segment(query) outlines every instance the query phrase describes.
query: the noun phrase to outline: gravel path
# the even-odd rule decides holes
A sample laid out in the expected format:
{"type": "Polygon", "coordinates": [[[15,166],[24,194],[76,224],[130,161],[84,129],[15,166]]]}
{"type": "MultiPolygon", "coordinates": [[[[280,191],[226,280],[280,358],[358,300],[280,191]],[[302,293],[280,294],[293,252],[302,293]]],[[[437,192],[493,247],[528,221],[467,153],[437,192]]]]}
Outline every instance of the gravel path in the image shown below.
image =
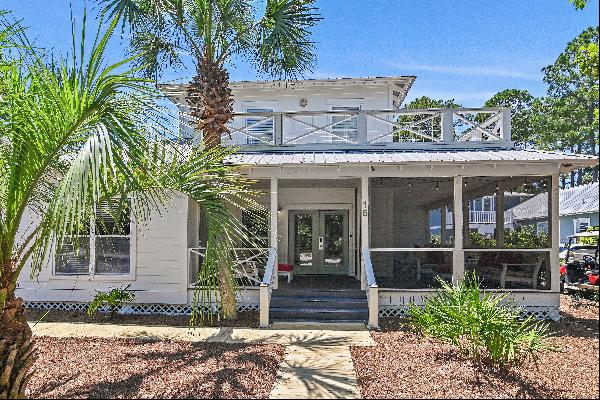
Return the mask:
{"type": "Polygon", "coordinates": [[[398,320],[386,321],[386,328],[381,332],[373,332],[372,336],[378,345],[371,347],[352,347],[352,355],[362,396],[368,398],[599,398],[599,386],[598,302],[576,301],[569,297],[561,296],[561,322],[553,323],[551,328],[556,333],[552,342],[561,348],[561,352],[543,354],[537,366],[531,363],[518,369],[507,372],[490,369],[481,371],[469,360],[462,358],[451,346],[435,340],[423,338],[412,333],[389,329],[398,326],[398,320]]]}
{"type": "Polygon", "coordinates": [[[275,382],[276,372],[284,354],[284,345],[254,345],[219,343],[197,343],[174,341],[147,341],[132,339],[68,338],[37,337],[36,341],[39,357],[34,367],[35,372],[28,388],[28,397],[39,398],[267,398],[275,382]]]}

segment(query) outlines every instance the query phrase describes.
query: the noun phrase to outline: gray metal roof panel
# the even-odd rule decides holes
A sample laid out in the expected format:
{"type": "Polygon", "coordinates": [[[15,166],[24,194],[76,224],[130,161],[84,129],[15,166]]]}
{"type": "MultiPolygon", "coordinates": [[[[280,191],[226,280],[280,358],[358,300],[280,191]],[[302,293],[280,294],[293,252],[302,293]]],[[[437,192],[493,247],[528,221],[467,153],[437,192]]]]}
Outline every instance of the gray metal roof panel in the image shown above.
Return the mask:
{"type": "Polygon", "coordinates": [[[559,160],[577,162],[586,161],[592,164],[597,163],[597,159],[592,156],[532,150],[514,149],[516,150],[481,150],[407,151],[394,150],[384,151],[371,151],[367,150],[342,152],[332,151],[321,152],[317,151],[303,152],[271,152],[255,153],[242,151],[227,158],[226,162],[233,164],[246,165],[262,165],[266,166],[279,165],[322,164],[330,164],[349,163],[353,164],[372,163],[381,163],[386,164],[446,162],[519,161],[555,161],[559,160]]]}

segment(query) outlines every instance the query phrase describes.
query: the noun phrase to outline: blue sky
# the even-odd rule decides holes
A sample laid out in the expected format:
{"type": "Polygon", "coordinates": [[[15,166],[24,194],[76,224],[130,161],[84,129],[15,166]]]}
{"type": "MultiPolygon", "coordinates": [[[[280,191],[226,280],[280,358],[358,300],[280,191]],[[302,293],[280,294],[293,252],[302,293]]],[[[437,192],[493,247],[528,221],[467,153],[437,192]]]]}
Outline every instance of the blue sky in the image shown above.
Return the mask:
{"type": "MultiPolygon", "coordinates": [[[[598,25],[598,0],[592,0],[586,9],[577,12],[567,0],[512,0],[444,1],[440,0],[352,1],[317,0],[323,19],[315,30],[314,39],[317,43],[317,64],[313,72],[305,75],[312,78],[380,76],[393,75],[416,75],[417,79],[408,99],[423,95],[438,98],[452,98],[466,106],[479,106],[496,92],[508,88],[528,89],[535,96],[543,95],[546,89],[539,69],[553,62],[568,42],[588,26],[598,25]]],[[[71,31],[69,3],[73,5],[74,17],[80,22],[85,1],[71,0],[0,0],[0,8],[11,10],[29,26],[31,36],[38,38],[38,43],[64,53],[70,49],[71,31]]],[[[247,80],[267,77],[257,75],[246,63],[238,61],[231,66],[230,73],[233,80],[247,80]]],[[[122,55],[122,46],[117,36],[110,47],[110,58],[117,61],[122,55]]],[[[163,80],[185,79],[192,74],[188,71],[172,71],[163,80]]],[[[88,20],[95,17],[94,2],[88,1],[88,20]]],[[[94,27],[94,21],[90,21],[90,28],[94,27]]]]}

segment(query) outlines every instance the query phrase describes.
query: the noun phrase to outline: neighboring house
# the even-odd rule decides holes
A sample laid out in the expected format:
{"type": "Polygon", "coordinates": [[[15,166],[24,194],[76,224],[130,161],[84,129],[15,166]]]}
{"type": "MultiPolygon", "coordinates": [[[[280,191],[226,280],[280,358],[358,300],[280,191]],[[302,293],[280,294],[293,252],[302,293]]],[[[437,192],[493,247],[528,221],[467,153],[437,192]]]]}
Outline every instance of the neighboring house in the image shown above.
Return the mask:
{"type": "MultiPolygon", "coordinates": [[[[597,181],[593,183],[560,190],[560,203],[559,207],[560,223],[560,243],[567,243],[569,236],[580,232],[586,231],[589,226],[599,226],[599,186],[597,181]]],[[[547,193],[541,193],[511,209],[514,220],[520,225],[535,225],[538,232],[548,230],[548,198],[547,193]]]]}
{"type": "MultiPolygon", "coordinates": [[[[496,196],[489,195],[473,199],[469,203],[469,229],[480,234],[491,237],[495,234],[496,224],[496,196]]],[[[508,229],[514,228],[514,224],[512,218],[511,208],[533,196],[527,193],[513,192],[504,192],[504,227],[508,229]]],[[[430,215],[430,231],[432,235],[439,235],[440,231],[441,217],[440,213],[436,213],[430,215]]],[[[452,223],[452,212],[448,211],[446,219],[447,229],[451,229],[452,223]]]]}
{"type": "MultiPolygon", "coordinates": [[[[468,246],[469,226],[462,221],[469,212],[469,201],[496,193],[494,200],[503,207],[513,198],[508,194],[527,182],[545,179],[557,210],[559,173],[596,165],[598,161],[590,156],[519,149],[511,139],[511,110],[502,108],[405,110],[399,108],[414,81],[414,76],[317,80],[237,82],[232,84],[235,116],[228,134],[223,135],[223,143],[241,146],[241,150],[226,161],[240,166],[240,173],[256,181],[256,188],[264,193],[260,200],[270,211],[269,231],[254,228],[256,221],[237,210],[239,216],[265,244],[266,249],[238,249],[239,309],[259,309],[263,327],[273,320],[290,319],[364,320],[377,327],[379,316],[402,315],[410,301],[420,303],[436,288],[436,277],[448,280],[461,278],[468,269],[483,274],[487,287],[512,289],[514,299],[540,317],[558,318],[559,296],[558,213],[551,214],[552,249],[475,249],[468,246]],[[441,247],[429,248],[430,218],[433,212],[440,212],[440,225],[449,227],[441,232],[441,247]],[[287,283],[288,270],[293,267],[293,279],[287,283]],[[446,221],[449,209],[455,210],[450,221],[446,221]],[[279,269],[283,274],[281,283],[277,278],[279,269]],[[541,280],[537,272],[545,270],[541,280]]],[[[192,302],[195,278],[202,255],[205,235],[200,207],[182,194],[142,225],[132,221],[127,234],[113,237],[91,228],[89,242],[76,249],[65,247],[62,254],[55,255],[37,278],[31,280],[27,272],[20,277],[18,292],[32,308],[83,308],[97,290],[129,284],[136,293],[136,303],[127,309],[132,312],[187,313],[192,302]]],[[[187,114],[185,85],[160,85],[160,89],[180,108],[182,136],[199,141],[187,114]]],[[[496,229],[505,225],[503,212],[494,221],[496,229]]],[[[502,248],[503,239],[499,237],[496,244],[502,248]]]]}

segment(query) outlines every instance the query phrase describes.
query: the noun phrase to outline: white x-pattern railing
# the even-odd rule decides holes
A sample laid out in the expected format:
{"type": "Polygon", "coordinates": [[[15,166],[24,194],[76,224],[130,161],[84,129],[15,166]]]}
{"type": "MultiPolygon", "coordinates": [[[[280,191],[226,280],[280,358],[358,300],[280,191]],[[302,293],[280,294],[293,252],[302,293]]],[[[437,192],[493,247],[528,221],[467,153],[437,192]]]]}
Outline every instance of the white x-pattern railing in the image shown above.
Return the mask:
{"type": "Polygon", "coordinates": [[[511,142],[511,120],[510,109],[502,108],[448,108],[442,109],[355,110],[327,111],[272,112],[236,113],[227,133],[223,135],[223,142],[238,145],[272,146],[319,145],[327,144],[346,145],[380,145],[416,142],[441,143],[480,141],[495,142],[511,142]]]}

